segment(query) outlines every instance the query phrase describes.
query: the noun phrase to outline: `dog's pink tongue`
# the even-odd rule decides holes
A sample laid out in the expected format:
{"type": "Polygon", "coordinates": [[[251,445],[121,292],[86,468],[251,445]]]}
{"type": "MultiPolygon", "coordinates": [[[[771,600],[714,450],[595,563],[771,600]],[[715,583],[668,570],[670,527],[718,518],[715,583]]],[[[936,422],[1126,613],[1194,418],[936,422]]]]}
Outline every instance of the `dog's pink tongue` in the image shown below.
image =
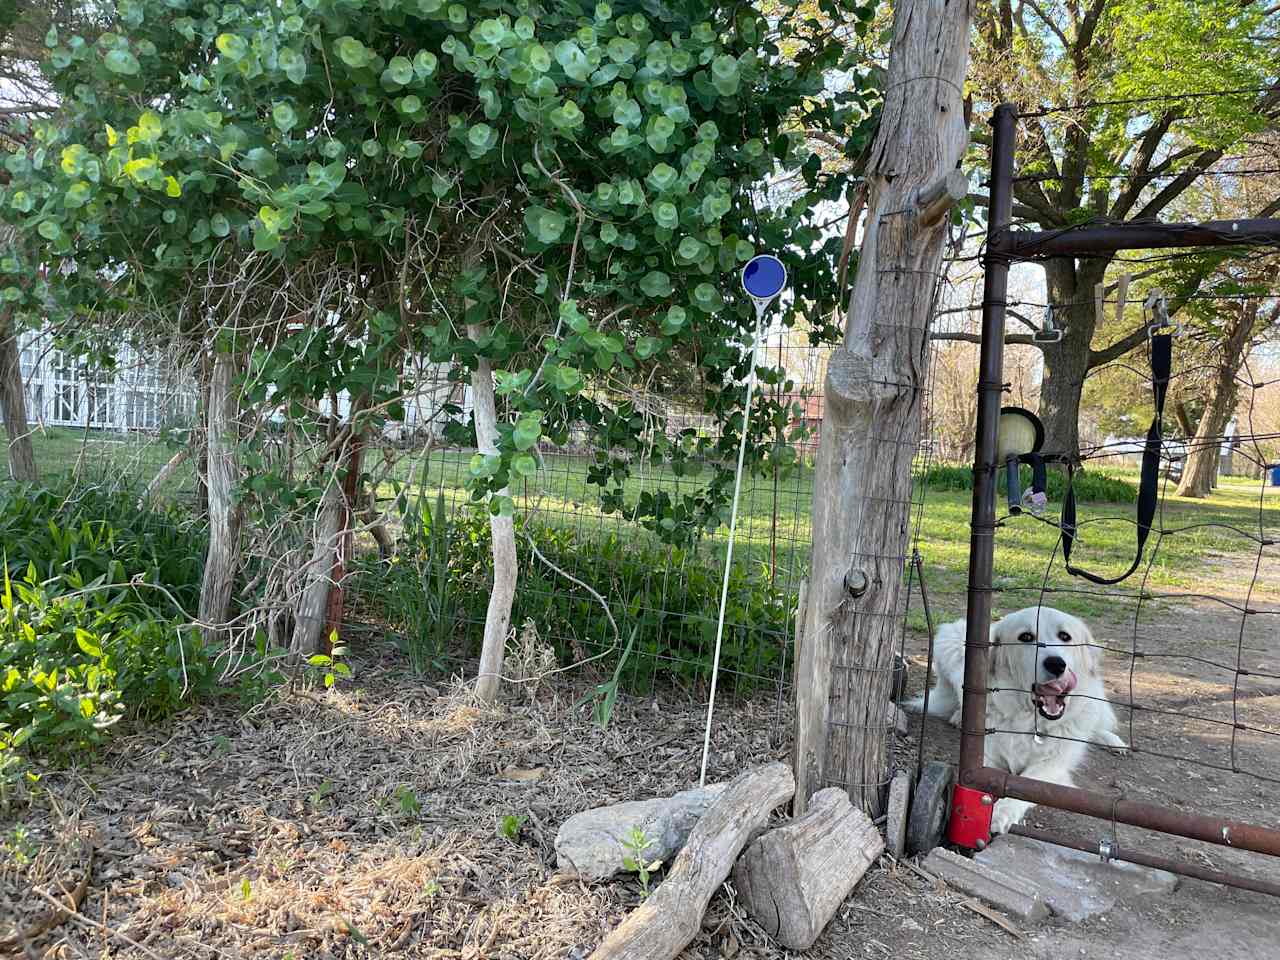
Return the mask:
{"type": "Polygon", "coordinates": [[[1068,669],[1064,675],[1051,682],[1038,684],[1038,689],[1041,694],[1061,697],[1071,692],[1077,684],[1077,679],[1074,673],[1068,669]]]}

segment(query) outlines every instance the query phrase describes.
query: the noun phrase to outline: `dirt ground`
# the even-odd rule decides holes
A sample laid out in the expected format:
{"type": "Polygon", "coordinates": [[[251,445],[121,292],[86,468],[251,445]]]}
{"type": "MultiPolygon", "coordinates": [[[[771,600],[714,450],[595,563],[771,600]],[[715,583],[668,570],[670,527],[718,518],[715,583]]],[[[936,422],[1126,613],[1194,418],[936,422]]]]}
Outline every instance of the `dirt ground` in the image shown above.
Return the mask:
{"type": "MultiPolygon", "coordinates": [[[[634,879],[591,885],[557,875],[552,840],[564,818],[590,806],[671,793],[697,782],[704,704],[675,696],[620,702],[610,727],[602,731],[578,703],[591,683],[570,673],[524,687],[496,708],[481,708],[456,684],[432,685],[409,675],[391,648],[365,650],[354,662],[356,679],[332,691],[291,689],[247,710],[231,702],[200,707],[171,722],[120,739],[92,766],[46,773],[44,800],[0,825],[0,942],[49,915],[49,896],[81,883],[88,848],[94,851],[76,915],[31,938],[24,955],[51,958],[499,958],[505,960],[582,957],[642,898],[634,879]]],[[[1241,642],[1240,616],[1189,600],[1181,608],[1165,604],[1139,627],[1139,649],[1176,656],[1133,658],[1133,622],[1093,623],[1104,644],[1113,698],[1149,708],[1121,715],[1122,734],[1138,749],[1124,759],[1098,749],[1078,779],[1081,785],[1280,827],[1273,782],[1200,765],[1230,766],[1234,732],[1237,768],[1280,781],[1280,680],[1256,676],[1235,678],[1236,653],[1249,670],[1280,677],[1279,616],[1249,615],[1241,642]],[[1257,733],[1208,721],[1234,718],[1257,733]]],[[[1109,957],[1275,956],[1280,924],[1270,899],[1187,881],[1174,895],[1119,908],[1087,925],[1052,923],[1011,934],[965,905],[966,898],[885,857],[870,873],[808,956],[828,960],[888,957],[910,960],[1109,957]]],[[[790,733],[776,695],[720,708],[713,732],[711,778],[728,779],[748,764],[788,757],[790,733]]],[[[787,957],[744,915],[728,883],[715,898],[686,959],[787,957]]],[[[1259,857],[1119,828],[1119,839],[1183,859],[1279,880],[1276,867],[1259,857]]],[[[1028,822],[1100,839],[1112,826],[1037,808],[1028,822]]],[[[953,760],[959,738],[945,723],[927,724],[926,754],[953,760]]],[[[912,685],[922,682],[924,637],[911,639],[912,685]]],[[[918,722],[899,752],[911,754],[918,722]]]]}

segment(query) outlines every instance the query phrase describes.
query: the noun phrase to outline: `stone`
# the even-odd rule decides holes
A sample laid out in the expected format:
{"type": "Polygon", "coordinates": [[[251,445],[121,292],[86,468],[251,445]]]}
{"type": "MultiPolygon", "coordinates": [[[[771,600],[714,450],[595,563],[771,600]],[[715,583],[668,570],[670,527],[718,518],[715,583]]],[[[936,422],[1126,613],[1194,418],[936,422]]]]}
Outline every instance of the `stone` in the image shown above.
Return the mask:
{"type": "Polygon", "coordinates": [[[995,839],[988,848],[975,856],[974,860],[1019,878],[1037,889],[1053,913],[1067,920],[1076,922],[1106,911],[1125,900],[1173,893],[1179,882],[1179,877],[1172,873],[1114,860],[1104,863],[1099,856],[1021,836],[1005,835],[995,839]]]}
{"type": "Polygon", "coordinates": [[[891,856],[899,859],[906,856],[906,834],[909,808],[914,779],[910,771],[900,770],[894,776],[890,785],[885,828],[887,849],[891,856]]]}
{"type": "Polygon", "coordinates": [[[1026,922],[1038,922],[1049,917],[1050,911],[1044,899],[1033,885],[1021,877],[1008,874],[988,864],[968,859],[938,846],[926,858],[922,867],[954,888],[976,898],[1011,917],[1026,922]]]}
{"type": "Polygon", "coordinates": [[[591,880],[606,879],[625,871],[624,859],[632,854],[624,845],[635,827],[639,827],[653,843],[644,850],[645,859],[668,862],[684,845],[697,821],[724,791],[726,784],[715,784],[680,792],[671,797],[621,803],[589,810],[571,816],[560,827],[554,842],[558,869],[591,880]]]}

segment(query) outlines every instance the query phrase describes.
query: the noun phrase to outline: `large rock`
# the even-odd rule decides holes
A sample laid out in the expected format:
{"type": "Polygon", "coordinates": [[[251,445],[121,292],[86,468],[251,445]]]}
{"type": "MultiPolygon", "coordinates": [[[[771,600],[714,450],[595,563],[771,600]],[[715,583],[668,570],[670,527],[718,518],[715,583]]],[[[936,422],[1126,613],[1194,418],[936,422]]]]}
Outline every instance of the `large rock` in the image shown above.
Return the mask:
{"type": "Polygon", "coordinates": [[[589,879],[606,879],[625,871],[624,859],[632,854],[625,845],[634,828],[639,827],[653,843],[643,851],[646,859],[668,861],[683,847],[697,821],[724,791],[726,784],[714,784],[681,792],[671,797],[622,803],[581,812],[567,819],[559,829],[554,843],[559,869],[589,879]]]}

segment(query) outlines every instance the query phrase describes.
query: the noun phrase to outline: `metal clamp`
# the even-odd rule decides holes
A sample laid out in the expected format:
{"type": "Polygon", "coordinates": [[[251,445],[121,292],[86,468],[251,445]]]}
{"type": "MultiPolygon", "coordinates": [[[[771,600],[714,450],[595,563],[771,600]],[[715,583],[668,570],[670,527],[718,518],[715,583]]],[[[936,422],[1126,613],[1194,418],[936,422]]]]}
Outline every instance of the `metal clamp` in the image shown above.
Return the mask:
{"type": "Polygon", "coordinates": [[[1164,333],[1176,336],[1180,335],[1182,331],[1181,325],[1170,321],[1167,297],[1160,288],[1155,288],[1150,291],[1143,305],[1143,311],[1152,319],[1147,328],[1148,338],[1164,333]]]}
{"type": "Polygon", "coordinates": [[[1036,343],[1056,343],[1061,342],[1064,336],[1064,329],[1054,324],[1054,306],[1047,306],[1045,314],[1044,326],[1032,333],[1032,340],[1036,343]]]}
{"type": "Polygon", "coordinates": [[[1113,858],[1115,851],[1112,841],[1103,839],[1099,844],[1099,854],[1101,862],[1105,864],[1109,863],[1113,858]]]}

